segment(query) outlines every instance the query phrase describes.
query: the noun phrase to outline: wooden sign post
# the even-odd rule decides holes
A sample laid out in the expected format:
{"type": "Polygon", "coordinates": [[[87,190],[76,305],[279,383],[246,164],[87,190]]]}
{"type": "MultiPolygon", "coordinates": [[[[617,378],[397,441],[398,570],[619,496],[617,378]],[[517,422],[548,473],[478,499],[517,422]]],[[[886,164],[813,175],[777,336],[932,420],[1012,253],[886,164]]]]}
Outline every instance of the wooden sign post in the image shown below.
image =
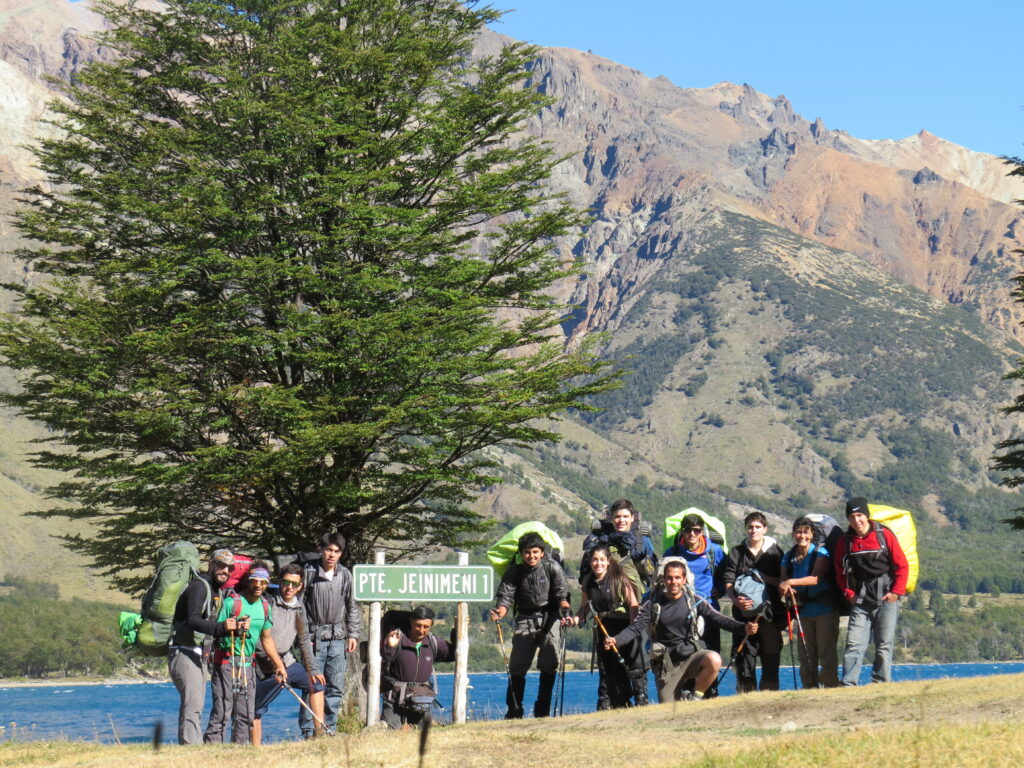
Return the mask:
{"type": "Polygon", "coordinates": [[[380,719],[379,705],[381,673],[380,630],[383,601],[398,601],[415,603],[436,602],[457,602],[457,629],[455,687],[453,707],[453,723],[466,722],[466,700],[468,688],[468,602],[490,602],[494,595],[494,570],[489,566],[468,566],[468,553],[459,552],[459,565],[384,565],[384,552],[377,550],[374,565],[356,565],[353,569],[354,598],[358,601],[371,602],[368,644],[367,726],[375,725],[380,719]]]}

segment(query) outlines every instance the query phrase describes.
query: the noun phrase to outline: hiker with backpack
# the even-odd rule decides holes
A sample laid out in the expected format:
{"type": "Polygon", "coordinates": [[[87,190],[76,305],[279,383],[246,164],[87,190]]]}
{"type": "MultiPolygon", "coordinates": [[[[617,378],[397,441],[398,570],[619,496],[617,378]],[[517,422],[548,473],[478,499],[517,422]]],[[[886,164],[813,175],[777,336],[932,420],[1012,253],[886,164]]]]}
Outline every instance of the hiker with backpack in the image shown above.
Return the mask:
{"type": "MultiPolygon", "coordinates": [[[[308,627],[317,667],[326,679],[324,720],[328,734],[334,732],[343,697],[347,653],[355,653],[361,632],[362,610],[354,598],[351,572],[340,563],[347,542],[341,533],[326,533],[321,537],[318,548],[321,557],[318,562],[304,565],[304,605],[308,619],[308,627]]],[[[313,737],[315,723],[312,715],[303,708],[300,712],[300,726],[304,739],[313,737]]]]}
{"type": "MultiPolygon", "coordinates": [[[[705,521],[698,514],[690,514],[682,519],[674,544],[664,552],[663,557],[682,557],[687,563],[688,568],[694,579],[694,589],[698,596],[706,599],[715,610],[720,610],[718,599],[722,593],[718,572],[725,559],[725,554],[721,546],[711,540],[705,529],[705,521]]],[[[719,627],[711,622],[704,622],[701,639],[708,650],[721,652],[721,636],[719,627]]]]}
{"type": "Polygon", "coordinates": [[[725,616],[711,607],[706,599],[698,598],[689,584],[687,564],[680,557],[662,560],[662,578],[640,608],[636,619],[621,631],[605,640],[604,647],[613,652],[628,643],[638,641],[646,632],[652,640],[651,661],[658,689],[659,701],[664,703],[676,700],[701,700],[715,681],[721,665],[720,654],[703,648],[699,634],[699,619],[717,624],[721,629],[753,635],[758,629],[754,622],[740,622],[725,616]],[[684,689],[691,679],[695,685],[692,693],[684,689]]]}
{"type": "Polygon", "coordinates": [[[420,725],[426,714],[430,712],[437,695],[434,664],[455,661],[455,645],[437,637],[431,632],[435,616],[434,612],[429,606],[418,606],[411,612],[406,629],[396,628],[383,637],[381,642],[383,706],[381,719],[392,729],[408,729],[420,725]]]}
{"type": "Polygon", "coordinates": [[[169,675],[177,690],[180,698],[178,722],[178,743],[184,745],[199,745],[203,743],[201,717],[205,703],[207,650],[205,646],[207,638],[220,639],[237,629],[235,619],[217,620],[222,590],[234,566],[234,558],[230,550],[218,549],[212,553],[207,572],[192,579],[180,594],[175,605],[168,648],[168,665],[169,675]]]}
{"type": "Polygon", "coordinates": [[[307,704],[313,712],[315,725],[314,737],[324,735],[323,721],[325,679],[316,664],[308,631],[308,622],[300,596],[303,586],[303,567],[296,562],[281,568],[277,591],[268,599],[273,615],[271,634],[286,671],[286,680],[282,682],[275,677],[273,662],[261,642],[255,647],[256,673],[254,717],[250,740],[255,746],[262,743],[262,717],[286,686],[299,689],[307,698],[307,704]],[[303,662],[298,661],[291,651],[297,641],[303,662]]]}
{"type": "Polygon", "coordinates": [[[838,594],[834,584],[831,557],[824,544],[815,543],[815,526],[810,518],[802,516],[794,521],[792,531],[794,545],[784,556],[782,560],[779,589],[784,604],[792,607],[799,619],[801,641],[799,647],[801,680],[803,688],[839,686],[837,646],[839,625],[838,594]]]}
{"type": "Polygon", "coordinates": [[[637,707],[648,704],[645,656],[642,637],[638,637],[613,651],[604,647],[605,636],[621,633],[636,617],[639,609],[639,602],[633,585],[606,544],[593,547],[590,553],[590,570],[581,583],[582,599],[578,613],[566,623],[577,625],[587,620],[588,611],[595,616],[595,647],[600,648],[597,658],[599,677],[597,710],[627,707],[634,701],[637,707]]]}
{"type": "Polygon", "coordinates": [[[589,572],[590,552],[598,545],[607,546],[634,586],[638,601],[647,592],[653,583],[657,571],[658,561],[649,535],[636,526],[636,511],[629,499],[619,499],[610,505],[605,520],[597,521],[592,532],[584,539],[580,573],[580,583],[589,572]]]}
{"type": "Polygon", "coordinates": [[[512,610],[515,616],[511,656],[508,663],[507,711],[506,719],[523,718],[526,676],[536,654],[540,678],[538,692],[534,707],[534,717],[549,717],[552,694],[557,677],[562,616],[571,612],[566,579],[562,567],[547,555],[547,544],[537,532],[528,532],[518,540],[518,551],[523,563],[513,562],[505,572],[497,589],[495,608],[489,614],[491,621],[499,622],[512,610]]]}
{"type": "MultiPolygon", "coordinates": [[[[783,620],[785,612],[779,597],[778,586],[783,552],[774,539],[767,535],[767,519],[763,513],[755,510],[744,518],[745,540],[731,549],[722,567],[722,578],[726,592],[733,604],[733,618],[749,621],[753,618],[759,629],[755,634],[748,636],[735,660],[737,691],[743,693],[757,690],[756,666],[760,657],[761,669],[760,690],[778,690],[782,642],[781,626],[777,623],[783,620]]],[[[733,648],[738,648],[743,639],[742,634],[733,631],[733,648]]]]}
{"type": "Polygon", "coordinates": [[[278,683],[284,684],[288,678],[283,662],[277,650],[271,630],[273,625],[272,609],[264,595],[270,580],[268,565],[262,561],[255,561],[246,578],[241,582],[242,592],[224,597],[217,619],[226,623],[233,619],[235,628],[219,640],[217,650],[214,655],[212,679],[213,703],[204,741],[209,744],[223,743],[228,723],[232,724],[232,744],[249,744],[254,718],[256,691],[254,669],[254,656],[258,642],[274,668],[274,675],[278,683]]]}
{"type": "Polygon", "coordinates": [[[849,499],[846,505],[846,516],[850,527],[838,542],[834,566],[838,588],[850,607],[842,684],[847,687],[859,684],[860,670],[868,643],[873,640],[875,651],[871,682],[887,682],[891,680],[891,662],[901,595],[906,594],[910,566],[899,541],[890,529],[870,519],[869,504],[863,497],[849,499]]]}

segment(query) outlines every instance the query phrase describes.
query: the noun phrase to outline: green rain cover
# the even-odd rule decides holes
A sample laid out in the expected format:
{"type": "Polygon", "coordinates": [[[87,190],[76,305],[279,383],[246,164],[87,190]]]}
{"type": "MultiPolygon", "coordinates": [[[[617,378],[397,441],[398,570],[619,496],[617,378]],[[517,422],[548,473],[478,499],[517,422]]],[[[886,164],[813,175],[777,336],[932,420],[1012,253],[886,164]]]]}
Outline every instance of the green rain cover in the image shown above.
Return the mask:
{"type": "Polygon", "coordinates": [[[528,532],[537,532],[553,552],[557,551],[560,556],[564,555],[564,544],[558,534],[539,521],[531,521],[519,524],[503,536],[488,549],[487,557],[499,580],[513,561],[523,563],[518,553],[518,540],[528,532]]]}
{"type": "Polygon", "coordinates": [[[173,617],[178,598],[190,581],[199,574],[199,554],[197,548],[191,543],[180,541],[162,547],[158,552],[158,563],[155,577],[142,602],[141,614],[142,620],[135,643],[135,648],[147,655],[158,656],[166,654],[172,628],[173,617]]]}

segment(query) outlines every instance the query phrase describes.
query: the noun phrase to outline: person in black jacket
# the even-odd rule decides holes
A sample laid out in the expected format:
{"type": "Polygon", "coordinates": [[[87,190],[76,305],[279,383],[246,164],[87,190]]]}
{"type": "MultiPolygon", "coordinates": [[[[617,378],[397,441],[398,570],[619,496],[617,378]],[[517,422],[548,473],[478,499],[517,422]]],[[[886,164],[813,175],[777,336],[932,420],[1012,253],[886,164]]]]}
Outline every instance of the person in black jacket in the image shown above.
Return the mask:
{"type": "Polygon", "coordinates": [[[225,548],[212,553],[208,572],[193,580],[182,592],[177,601],[173,620],[168,659],[169,676],[177,688],[180,698],[178,729],[179,744],[198,745],[203,744],[203,732],[200,726],[201,716],[205,701],[206,677],[205,671],[209,648],[205,647],[207,637],[220,638],[236,629],[235,619],[230,618],[223,622],[216,621],[223,586],[229,578],[235,561],[231,552],[225,548]]]}
{"type": "MultiPolygon", "coordinates": [[[[778,591],[783,551],[772,537],[767,536],[767,520],[764,514],[755,511],[746,516],[744,523],[747,535],[742,543],[732,548],[723,564],[722,577],[727,594],[733,603],[732,613],[735,618],[754,619],[750,612],[753,606],[751,600],[734,589],[736,580],[742,575],[754,570],[759,572],[766,587],[766,608],[762,614],[757,616],[758,632],[749,637],[735,663],[739,693],[757,690],[756,666],[759,657],[762,664],[760,690],[778,690],[782,640],[779,622],[784,621],[785,613],[778,591]]],[[[742,640],[742,635],[734,632],[733,641],[735,649],[742,640]]]]}
{"type": "Polygon", "coordinates": [[[721,667],[721,655],[703,648],[698,629],[698,616],[726,630],[752,635],[758,629],[754,622],[744,623],[727,617],[710,607],[706,599],[699,598],[687,584],[687,565],[681,558],[667,558],[662,561],[663,574],[661,584],[642,605],[636,619],[618,634],[605,640],[605,649],[613,651],[648,632],[652,640],[651,660],[658,688],[659,701],[663,703],[686,698],[700,700],[714,682],[721,667]],[[691,679],[694,683],[693,694],[683,690],[691,679]]]}
{"type": "Polygon", "coordinates": [[[497,591],[495,608],[490,612],[491,621],[500,622],[514,606],[515,624],[509,668],[509,682],[506,697],[508,708],[506,719],[523,718],[523,698],[525,693],[526,675],[536,654],[540,677],[538,692],[534,707],[534,717],[549,717],[551,700],[558,669],[561,622],[559,614],[567,616],[571,609],[565,575],[560,565],[546,555],[546,544],[537,532],[528,532],[519,539],[518,548],[523,564],[512,563],[504,574],[497,591]]]}
{"type": "Polygon", "coordinates": [[[420,724],[437,692],[432,684],[435,663],[455,661],[455,645],[431,634],[435,616],[433,610],[426,606],[417,606],[411,613],[406,632],[396,628],[382,638],[381,649],[384,698],[382,718],[391,729],[409,728],[420,724]]]}

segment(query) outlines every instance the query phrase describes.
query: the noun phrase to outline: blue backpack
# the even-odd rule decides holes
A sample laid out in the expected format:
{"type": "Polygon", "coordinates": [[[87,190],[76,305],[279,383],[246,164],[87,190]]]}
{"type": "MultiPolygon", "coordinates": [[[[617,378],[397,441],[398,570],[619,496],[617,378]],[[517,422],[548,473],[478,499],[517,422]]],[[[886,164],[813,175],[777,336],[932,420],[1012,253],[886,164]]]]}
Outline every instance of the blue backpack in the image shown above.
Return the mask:
{"type": "Polygon", "coordinates": [[[765,584],[761,575],[755,568],[737,577],[733,585],[733,589],[736,593],[751,600],[754,605],[749,609],[739,609],[744,618],[752,619],[765,613],[767,606],[768,597],[765,584]]]}

